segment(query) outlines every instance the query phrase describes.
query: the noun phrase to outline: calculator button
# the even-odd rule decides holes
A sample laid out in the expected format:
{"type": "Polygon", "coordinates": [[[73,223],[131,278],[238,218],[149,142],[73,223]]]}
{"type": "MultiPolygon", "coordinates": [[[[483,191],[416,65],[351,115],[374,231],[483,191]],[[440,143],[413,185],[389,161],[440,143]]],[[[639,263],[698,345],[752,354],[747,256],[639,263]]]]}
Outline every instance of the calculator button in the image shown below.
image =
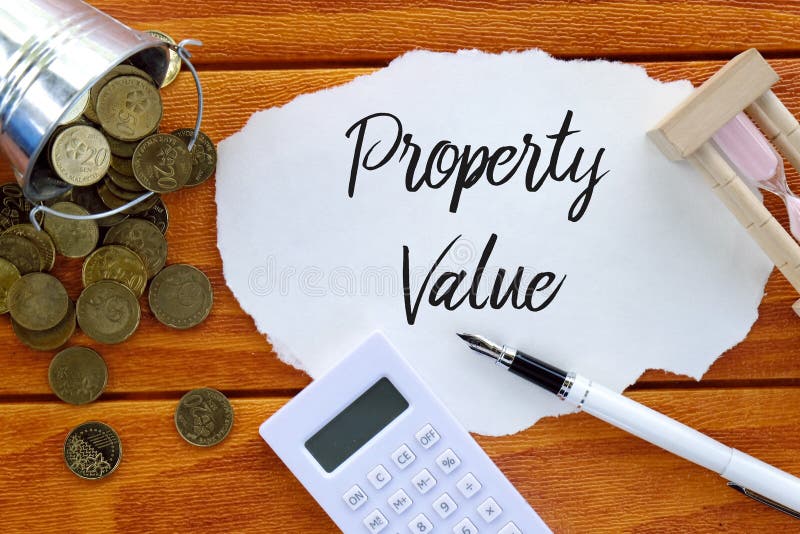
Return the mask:
{"type": "Polygon", "coordinates": [[[456,485],[461,494],[466,498],[470,498],[481,489],[482,486],[472,473],[469,473],[459,481],[456,485]]]}
{"type": "Polygon", "coordinates": [[[364,518],[363,523],[367,529],[371,533],[377,533],[383,531],[387,527],[389,523],[385,516],[377,509],[364,518]]]}
{"type": "Polygon", "coordinates": [[[385,469],[383,465],[379,465],[369,472],[367,476],[368,479],[375,489],[380,489],[390,482],[392,478],[388,471],[385,469]]]}
{"type": "Polygon", "coordinates": [[[389,506],[395,513],[400,514],[410,507],[414,503],[404,490],[400,489],[387,499],[387,503],[389,506]]]}
{"type": "Polygon", "coordinates": [[[458,508],[456,504],[448,494],[446,492],[434,501],[432,506],[440,517],[444,519],[448,517],[458,508]]]}
{"type": "Polygon", "coordinates": [[[439,467],[445,474],[449,474],[459,466],[461,462],[459,458],[451,449],[448,449],[436,458],[436,462],[439,467]]]}
{"type": "Polygon", "coordinates": [[[347,503],[351,510],[355,510],[359,508],[368,500],[366,493],[357,485],[353,485],[343,496],[343,500],[347,503]]]}
{"type": "Polygon", "coordinates": [[[512,522],[507,523],[497,534],[522,534],[522,531],[512,522]]]}
{"type": "Polygon", "coordinates": [[[477,528],[468,518],[464,518],[464,519],[455,525],[451,531],[455,534],[476,534],[479,532],[477,528]]]}
{"type": "Polygon", "coordinates": [[[408,446],[404,444],[399,448],[392,454],[392,459],[398,468],[402,470],[406,468],[415,460],[415,456],[408,446]]]}
{"type": "Polygon", "coordinates": [[[424,449],[428,449],[432,446],[439,441],[440,437],[439,433],[429,424],[427,424],[415,434],[415,437],[420,444],[424,449]]]}
{"type": "Polygon", "coordinates": [[[489,497],[478,507],[477,511],[481,516],[487,523],[491,523],[501,515],[502,509],[496,502],[493,498],[489,497]]]}
{"type": "Polygon", "coordinates": [[[427,469],[424,469],[412,478],[412,483],[421,494],[424,494],[431,490],[437,483],[436,479],[433,477],[427,469]]]}
{"type": "Polygon", "coordinates": [[[408,523],[408,529],[413,533],[427,533],[433,531],[433,525],[427,517],[423,514],[418,514],[412,521],[408,523]]]}

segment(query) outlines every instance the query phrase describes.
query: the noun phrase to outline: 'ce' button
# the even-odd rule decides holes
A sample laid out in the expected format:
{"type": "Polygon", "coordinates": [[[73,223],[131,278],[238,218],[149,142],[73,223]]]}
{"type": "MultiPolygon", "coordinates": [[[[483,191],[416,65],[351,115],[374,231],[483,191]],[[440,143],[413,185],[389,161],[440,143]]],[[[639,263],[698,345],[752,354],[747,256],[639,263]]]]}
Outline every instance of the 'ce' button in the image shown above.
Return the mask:
{"type": "Polygon", "coordinates": [[[398,468],[402,470],[408,467],[414,461],[416,457],[407,445],[404,444],[396,450],[392,455],[392,459],[398,468]]]}

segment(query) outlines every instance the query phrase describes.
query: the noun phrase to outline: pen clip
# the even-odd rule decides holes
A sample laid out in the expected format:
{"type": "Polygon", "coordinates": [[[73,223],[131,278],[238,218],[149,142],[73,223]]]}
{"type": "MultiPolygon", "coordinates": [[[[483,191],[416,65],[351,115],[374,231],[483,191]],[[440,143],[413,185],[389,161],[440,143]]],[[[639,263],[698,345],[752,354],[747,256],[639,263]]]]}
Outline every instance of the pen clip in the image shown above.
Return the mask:
{"type": "Polygon", "coordinates": [[[733,489],[754,500],[786,514],[796,519],[800,519],[800,511],[797,511],[790,508],[751,490],[733,482],[728,482],[727,485],[733,489]]]}

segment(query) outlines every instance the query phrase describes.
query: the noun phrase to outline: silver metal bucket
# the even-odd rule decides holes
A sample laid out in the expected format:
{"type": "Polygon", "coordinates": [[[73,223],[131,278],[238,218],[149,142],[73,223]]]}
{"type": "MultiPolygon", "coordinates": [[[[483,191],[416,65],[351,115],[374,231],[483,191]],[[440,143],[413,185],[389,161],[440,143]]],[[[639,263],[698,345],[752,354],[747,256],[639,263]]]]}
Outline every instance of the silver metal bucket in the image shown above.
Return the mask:
{"type": "Polygon", "coordinates": [[[159,85],[168,70],[169,49],[165,43],[148,34],[131,29],[111,17],[79,0],[3,0],[0,4],[0,146],[12,165],[16,177],[26,196],[33,201],[47,200],[63,194],[70,186],[50,176],[45,149],[48,140],[67,110],[104,75],[126,59],[151,75],[159,85]]]}

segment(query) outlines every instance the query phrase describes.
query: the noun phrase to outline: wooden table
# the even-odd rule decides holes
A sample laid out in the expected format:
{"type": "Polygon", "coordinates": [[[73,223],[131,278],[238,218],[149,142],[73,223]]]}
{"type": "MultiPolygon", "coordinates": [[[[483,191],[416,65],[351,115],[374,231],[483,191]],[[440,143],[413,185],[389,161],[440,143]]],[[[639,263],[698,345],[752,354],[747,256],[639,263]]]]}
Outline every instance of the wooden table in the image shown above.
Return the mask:
{"type": "MultiPolygon", "coordinates": [[[[111,369],[107,392],[92,405],[77,407],[58,402],[47,386],[47,369],[52,353],[31,352],[14,338],[7,316],[0,323],[0,531],[55,532],[333,532],[334,525],[257,434],[258,425],[308,383],[306,375],[279,362],[224,284],[216,241],[213,180],[202,187],[170,195],[169,263],[190,262],[208,273],[215,290],[215,306],[207,322],[192,331],[178,332],[158,324],[146,308],[138,332],[122,346],[102,346],[77,333],[71,343],[98,347],[111,369]],[[205,385],[218,388],[232,399],[236,416],[233,432],[221,445],[208,449],[190,447],[175,432],[172,415],[178,398],[188,389],[205,385]],[[93,418],[113,425],[123,440],[124,460],[113,476],[98,482],[79,480],[65,468],[60,449],[68,429],[93,418]]],[[[759,48],[783,78],[775,90],[793,112],[800,113],[800,4],[779,2],[676,2],[622,1],[569,3],[508,1],[459,2],[311,1],[216,0],[207,2],[96,0],[94,5],[136,28],[158,28],[178,38],[200,38],[206,45],[194,55],[207,93],[204,129],[217,142],[241,128],[253,111],[286,103],[299,94],[339,84],[380,67],[408,49],[423,48],[446,51],[473,47],[495,52],[540,47],[560,57],[601,57],[641,63],[657,79],[688,78],[699,84],[734,54],[750,46],[759,48]]],[[[581,414],[546,420],[515,436],[477,439],[513,483],[556,532],[799,531],[800,523],[740,496],[715,475],[581,414]]],[[[789,308],[797,296],[780,275],[772,274],[756,325],[746,340],[717,361],[701,382],[657,371],[646,372],[627,395],[794,474],[800,474],[800,363],[795,348],[800,342],[800,320],[789,308]]],[[[196,102],[190,76],[186,72],[165,92],[165,131],[192,124],[196,102]]],[[[80,290],[80,262],[59,258],[56,272],[76,299],[80,290]]],[[[786,225],[785,209],[771,197],[768,204],[786,225]]],[[[8,165],[2,164],[0,181],[12,180],[8,165]]],[[[789,180],[797,187],[800,181],[793,171],[789,180]]],[[[276,229],[263,228],[265,240],[276,229]]]]}

